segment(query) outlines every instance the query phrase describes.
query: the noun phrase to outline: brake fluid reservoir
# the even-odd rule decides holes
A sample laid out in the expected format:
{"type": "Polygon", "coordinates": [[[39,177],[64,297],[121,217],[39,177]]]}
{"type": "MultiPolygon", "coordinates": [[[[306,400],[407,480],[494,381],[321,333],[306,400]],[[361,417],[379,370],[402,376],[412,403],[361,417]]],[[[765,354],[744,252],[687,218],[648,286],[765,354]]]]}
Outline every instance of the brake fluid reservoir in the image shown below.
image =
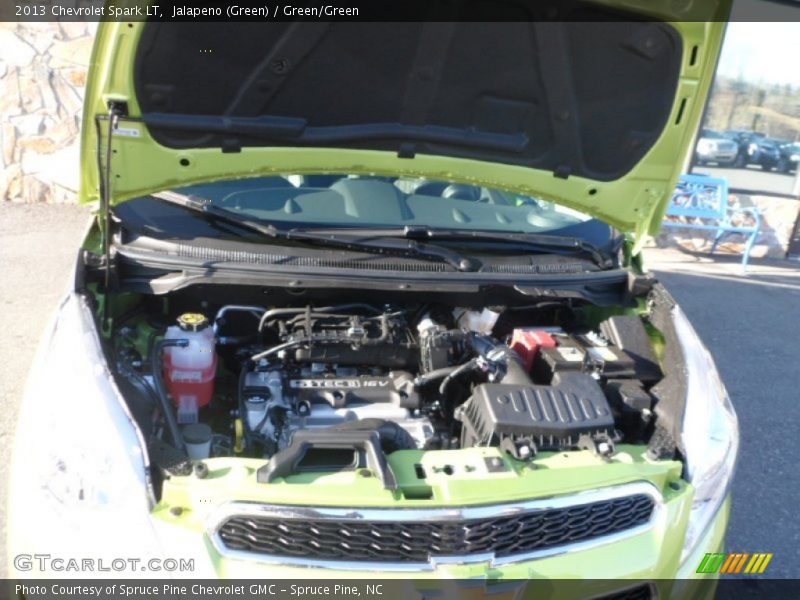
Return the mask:
{"type": "Polygon", "coordinates": [[[164,358],[165,378],[168,390],[178,409],[178,422],[183,423],[196,423],[198,409],[209,404],[213,394],[217,360],[214,334],[209,322],[201,313],[184,313],[177,320],[178,325],[167,328],[165,339],[185,339],[189,342],[186,347],[170,346],[165,349],[164,358]]]}

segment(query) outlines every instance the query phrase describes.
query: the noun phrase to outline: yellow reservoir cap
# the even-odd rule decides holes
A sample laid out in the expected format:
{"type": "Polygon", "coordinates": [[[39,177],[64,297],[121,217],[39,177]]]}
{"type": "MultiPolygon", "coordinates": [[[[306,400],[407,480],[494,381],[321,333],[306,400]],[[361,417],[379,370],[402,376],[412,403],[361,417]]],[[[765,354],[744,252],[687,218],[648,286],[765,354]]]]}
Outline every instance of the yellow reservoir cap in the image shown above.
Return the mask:
{"type": "Polygon", "coordinates": [[[205,328],[209,325],[208,319],[202,313],[184,313],[178,317],[177,322],[181,330],[186,331],[199,331],[205,328]]]}

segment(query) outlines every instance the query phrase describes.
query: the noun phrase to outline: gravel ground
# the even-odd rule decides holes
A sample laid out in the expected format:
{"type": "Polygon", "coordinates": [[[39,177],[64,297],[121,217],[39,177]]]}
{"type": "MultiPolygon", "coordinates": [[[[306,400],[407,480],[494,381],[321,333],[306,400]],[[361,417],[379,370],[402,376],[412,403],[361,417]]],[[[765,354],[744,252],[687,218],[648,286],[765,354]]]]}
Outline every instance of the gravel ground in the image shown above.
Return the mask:
{"type": "MultiPolygon", "coordinates": [[[[712,261],[706,255],[694,255],[674,250],[647,250],[648,263],[676,297],[715,356],[717,363],[738,411],[742,430],[740,461],[734,488],[735,500],[728,547],[733,551],[775,553],[768,572],[773,576],[796,577],[800,574],[800,523],[794,516],[795,495],[800,490],[799,451],[794,445],[800,400],[797,361],[797,341],[800,337],[800,271],[794,263],[756,261],[746,276],[740,275],[738,257],[719,257],[712,261]]],[[[18,205],[0,203],[0,307],[0,328],[5,336],[0,350],[0,399],[4,408],[0,415],[0,500],[0,507],[6,507],[3,495],[11,438],[25,376],[41,333],[68,285],[81,236],[88,219],[88,210],[72,206],[18,205]]],[[[4,523],[0,517],[0,578],[5,576],[4,523]]]]}

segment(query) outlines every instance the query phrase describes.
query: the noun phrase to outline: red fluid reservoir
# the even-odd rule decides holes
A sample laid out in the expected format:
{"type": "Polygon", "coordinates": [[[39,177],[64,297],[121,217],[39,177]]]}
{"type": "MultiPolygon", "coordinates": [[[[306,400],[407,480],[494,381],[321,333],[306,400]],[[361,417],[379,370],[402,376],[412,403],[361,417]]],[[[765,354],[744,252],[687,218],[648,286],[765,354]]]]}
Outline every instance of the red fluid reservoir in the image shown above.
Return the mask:
{"type": "Polygon", "coordinates": [[[197,422],[197,410],[210,404],[214,389],[214,382],[217,364],[214,333],[207,319],[203,315],[195,313],[185,313],[178,318],[178,325],[167,328],[165,339],[186,339],[190,343],[185,347],[170,346],[165,349],[164,362],[164,371],[166,384],[173,401],[178,408],[178,422],[183,423],[197,422]]]}
{"type": "Polygon", "coordinates": [[[513,330],[510,346],[520,357],[527,371],[531,370],[540,348],[554,348],[557,344],[552,334],[544,330],[533,328],[518,328],[513,330]]]}

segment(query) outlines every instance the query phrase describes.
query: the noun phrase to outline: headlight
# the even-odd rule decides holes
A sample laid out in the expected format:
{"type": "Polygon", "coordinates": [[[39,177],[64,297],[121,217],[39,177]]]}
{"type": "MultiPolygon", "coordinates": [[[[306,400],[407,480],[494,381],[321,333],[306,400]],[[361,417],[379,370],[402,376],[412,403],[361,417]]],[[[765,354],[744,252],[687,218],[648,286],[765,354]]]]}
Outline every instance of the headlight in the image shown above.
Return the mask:
{"type": "Polygon", "coordinates": [[[109,555],[149,558],[161,555],[149,518],[152,501],[147,476],[147,465],[141,437],[108,371],[89,308],[82,297],[72,293],[63,304],[51,333],[40,349],[29,378],[16,435],[10,487],[9,554],[42,553],[63,557],[90,558],[109,555]]]}
{"type": "Polygon", "coordinates": [[[790,160],[793,161],[800,161],[800,154],[793,154],[790,156],[790,160]]]}
{"type": "Polygon", "coordinates": [[[737,417],[711,357],[680,308],[675,307],[673,315],[677,338],[681,344],[685,360],[687,381],[687,395],[682,430],[682,438],[686,456],[686,466],[688,478],[695,491],[682,556],[682,562],[693,549],[718,511],[729,491],[736,462],[739,443],[739,433],[737,417]]]}

